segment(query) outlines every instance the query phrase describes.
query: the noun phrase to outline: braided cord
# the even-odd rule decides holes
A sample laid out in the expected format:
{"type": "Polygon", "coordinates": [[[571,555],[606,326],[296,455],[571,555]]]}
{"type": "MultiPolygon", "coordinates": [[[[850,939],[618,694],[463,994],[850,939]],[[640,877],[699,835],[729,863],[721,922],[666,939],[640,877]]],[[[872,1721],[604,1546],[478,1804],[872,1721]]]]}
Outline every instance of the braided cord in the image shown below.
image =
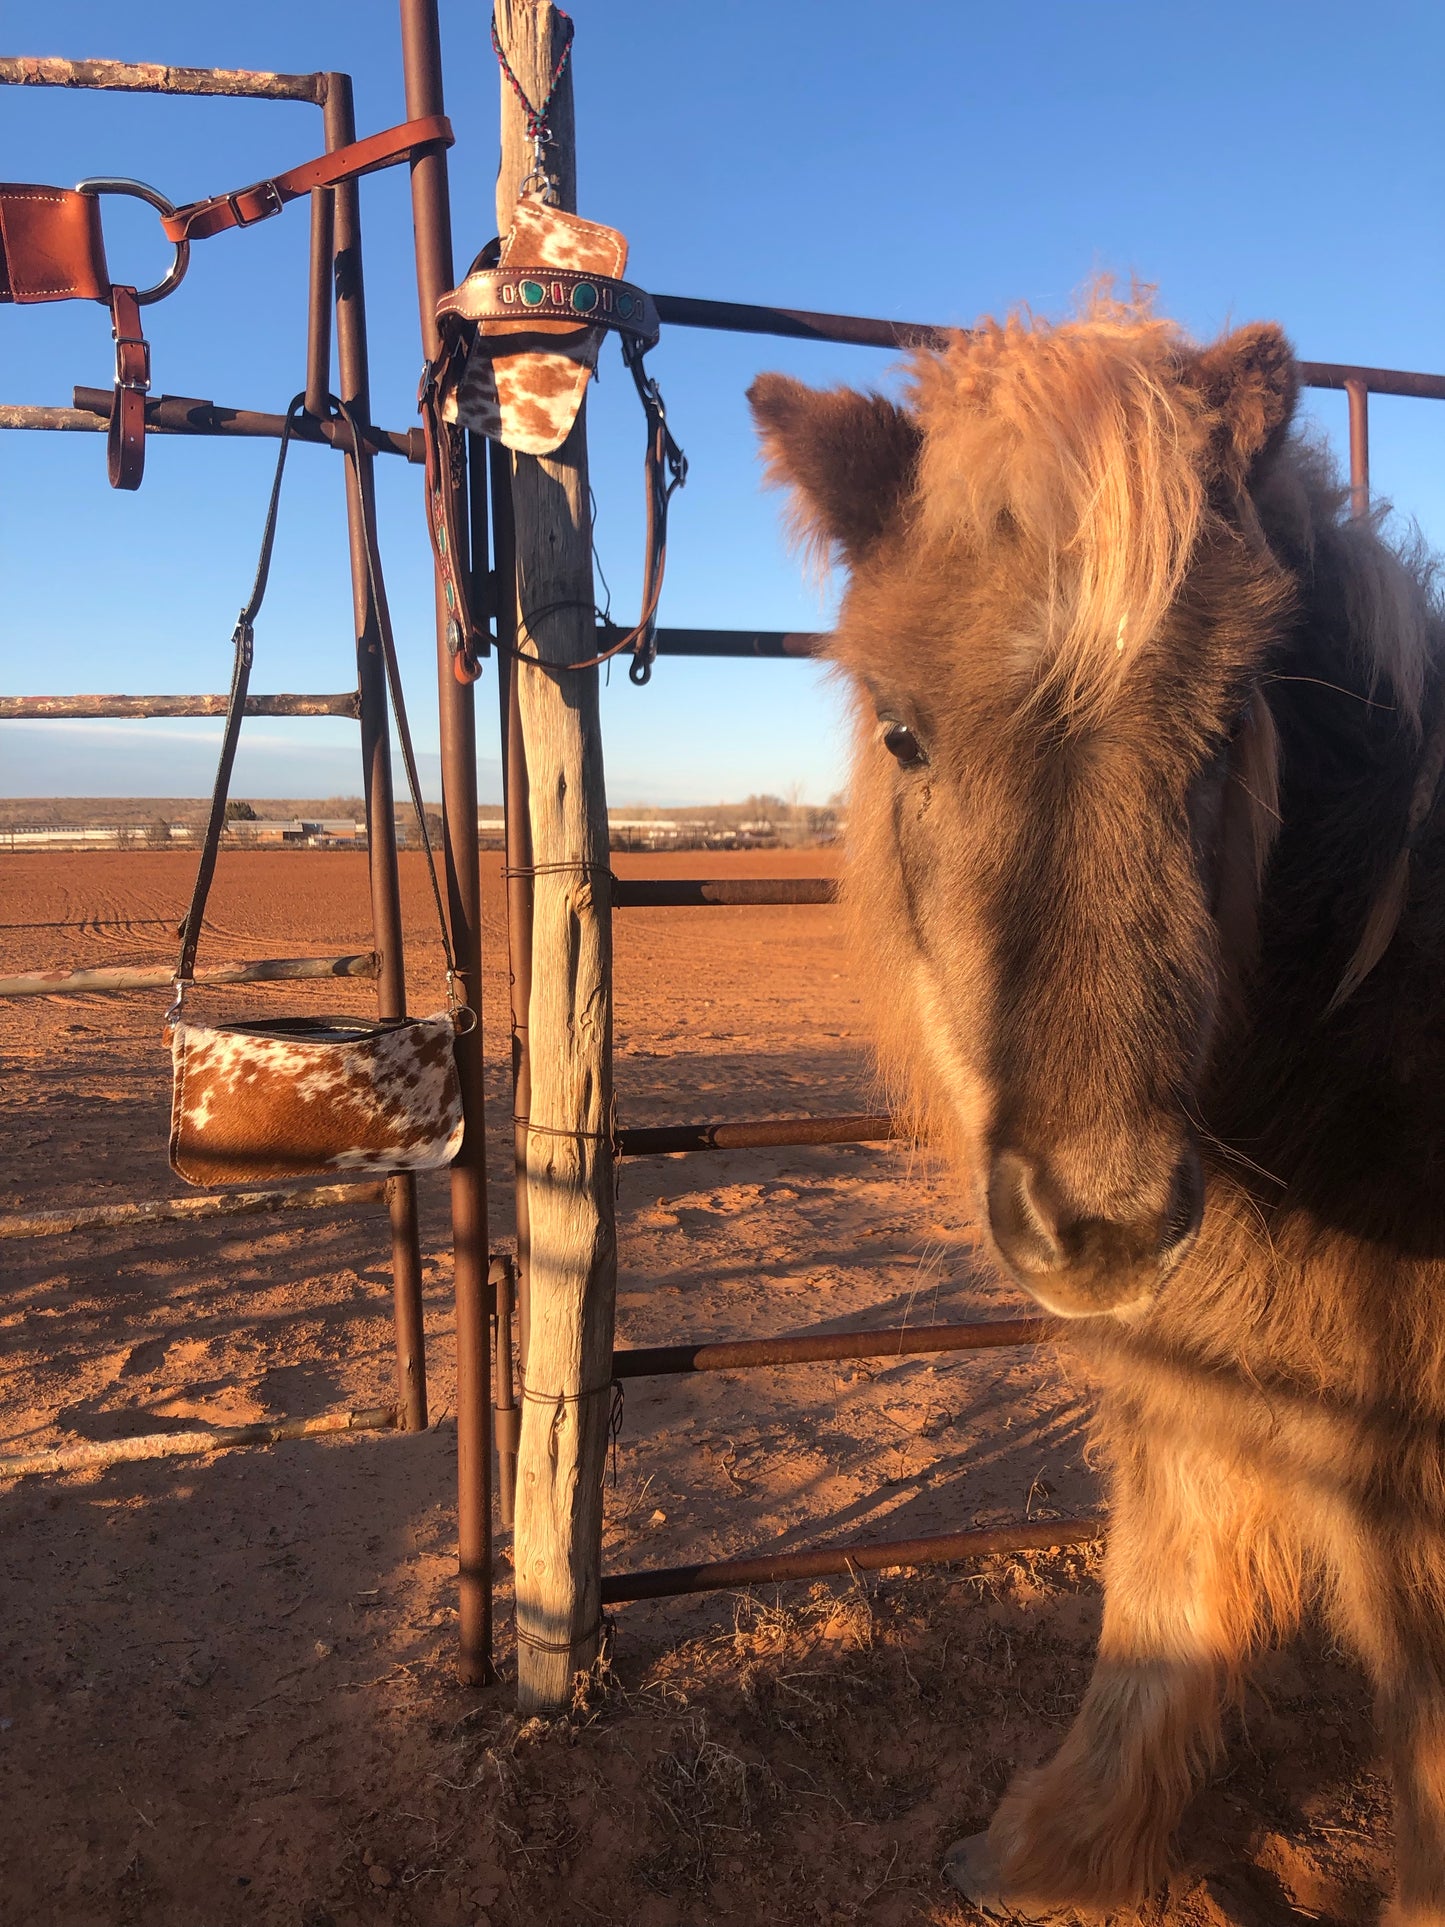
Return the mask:
{"type": "Polygon", "coordinates": [[[570,16],[557,7],[556,12],[565,27],[565,40],[550,77],[547,93],[540,108],[534,107],[526,95],[508,61],[500,41],[494,11],[491,24],[491,42],[503,74],[513,90],[525,114],[527,135],[533,139],[550,140],[549,110],[568,63],[576,27],[570,16]]]}

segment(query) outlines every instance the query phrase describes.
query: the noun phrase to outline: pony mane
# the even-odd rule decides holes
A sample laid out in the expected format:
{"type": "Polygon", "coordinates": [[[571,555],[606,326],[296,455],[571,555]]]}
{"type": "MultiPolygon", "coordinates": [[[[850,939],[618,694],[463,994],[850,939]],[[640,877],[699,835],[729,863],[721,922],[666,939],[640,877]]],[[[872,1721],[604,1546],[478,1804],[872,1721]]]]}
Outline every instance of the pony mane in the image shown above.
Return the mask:
{"type": "Polygon", "coordinates": [[[1023,660],[1041,654],[1041,684],[1057,694],[1067,715],[1095,709],[1115,691],[1133,657],[1150,641],[1182,586],[1206,510],[1205,456],[1218,419],[1200,391],[1180,378],[1190,344],[1178,326],[1153,314],[1146,294],[1126,302],[1096,291],[1079,318],[1052,325],[1025,313],[992,322],[912,360],[910,400],[924,431],[914,509],[924,537],[981,550],[1005,528],[1031,552],[1029,574],[1044,582],[1036,632],[1018,639],[1023,660]]]}

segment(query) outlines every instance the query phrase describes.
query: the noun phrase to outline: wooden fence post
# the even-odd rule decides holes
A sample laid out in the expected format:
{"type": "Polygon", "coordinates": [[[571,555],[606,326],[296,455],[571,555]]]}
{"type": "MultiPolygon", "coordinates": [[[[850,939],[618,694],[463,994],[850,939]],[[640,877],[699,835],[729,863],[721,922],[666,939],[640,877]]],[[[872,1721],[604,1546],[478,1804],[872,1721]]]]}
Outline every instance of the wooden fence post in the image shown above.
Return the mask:
{"type": "MultiPolygon", "coordinates": [[[[531,1078],[526,1180],[530,1226],[530,1327],[518,1469],[515,1538],[519,1707],[525,1711],[548,1711],[570,1703],[573,1675],[593,1663],[599,1639],[602,1491],[609,1417],[616,1269],[612,1150],[612,1006],[609,851],[596,670],[547,669],[515,663],[530,805],[534,874],[532,972],[528,1012],[531,1078]]],[[[516,560],[515,635],[540,660],[561,666],[596,654],[584,416],[552,457],[511,456],[516,560]]],[[[522,91],[540,107],[560,50],[562,23],[551,0],[496,0],[497,34],[522,91]]],[[[505,234],[533,153],[520,102],[501,78],[502,159],[497,194],[499,228],[505,234]]],[[[564,209],[576,207],[574,124],[570,72],[552,100],[549,163],[564,209]]]]}

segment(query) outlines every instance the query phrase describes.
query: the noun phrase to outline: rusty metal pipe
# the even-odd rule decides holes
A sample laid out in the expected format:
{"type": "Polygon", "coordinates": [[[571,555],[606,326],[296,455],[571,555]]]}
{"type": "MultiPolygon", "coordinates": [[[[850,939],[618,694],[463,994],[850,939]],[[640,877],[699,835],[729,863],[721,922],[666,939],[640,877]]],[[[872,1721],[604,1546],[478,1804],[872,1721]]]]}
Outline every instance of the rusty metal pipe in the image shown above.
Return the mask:
{"type": "Polygon", "coordinates": [[[897,349],[938,346],[959,331],[930,324],[916,323],[679,296],[658,295],[653,298],[662,323],[711,330],[897,349]]]}
{"type": "Polygon", "coordinates": [[[525,1377],[530,1337],[530,1241],[528,1171],[531,1083],[528,1035],[533,953],[533,864],[528,769],[512,649],[515,645],[515,556],[510,464],[505,450],[493,442],[489,452],[494,548],[498,581],[506,590],[497,597],[497,660],[504,799],[504,827],[512,1081],[513,1181],[519,1359],[525,1377]]]}
{"type": "MultiPolygon", "coordinates": [[[[279,439],[286,420],[282,415],[237,409],[202,399],[163,395],[147,399],[145,410],[146,432],[279,439]]],[[[362,433],[369,452],[399,455],[416,464],[424,462],[423,442],[420,430],[390,431],[366,424],[362,433]]],[[[305,418],[292,425],[293,440],[325,444],[344,451],[351,449],[351,428],[341,421],[317,421],[305,418]]],[[[72,391],[75,409],[98,418],[94,426],[104,433],[113,404],[112,390],[77,387],[72,391]]],[[[39,427],[76,426],[71,422],[10,420],[12,416],[69,414],[74,411],[9,408],[0,411],[0,427],[39,427]]]]}
{"type": "Polygon", "coordinates": [[[613,1377],[620,1379],[785,1366],[850,1359],[900,1357],[1034,1344],[1044,1340],[1055,1321],[1045,1318],[1024,1318],[1014,1320],[819,1334],[623,1350],[613,1353],[613,1377]]]}
{"type": "Polygon", "coordinates": [[[1370,502],[1368,388],[1360,377],[1351,375],[1344,383],[1348,406],[1351,511],[1356,520],[1368,517],[1370,502]]]}
{"type": "Polygon", "coordinates": [[[618,1133],[618,1155],[624,1157],[659,1155],[710,1150],[830,1145],[884,1141],[907,1135],[888,1115],[871,1114],[825,1118],[800,1118],[724,1123],[622,1128],[618,1133]]]}
{"type": "Polygon", "coordinates": [[[331,189],[314,189],[310,196],[310,237],[305,405],[308,413],[317,420],[328,419],[331,413],[327,399],[330,387],[332,331],[331,326],[335,246],[335,195],[331,189]]]}
{"type": "Polygon", "coordinates": [[[780,1582],[850,1574],[854,1572],[947,1563],[1024,1550],[1049,1550],[1085,1544],[1101,1536],[1107,1522],[1102,1515],[1055,1521],[1021,1521],[1015,1524],[902,1540],[858,1543],[603,1576],[601,1604],[756,1586],[780,1582]]]}
{"type": "MultiPolygon", "coordinates": [[[[55,970],[0,977],[0,996],[11,997],[76,993],[101,993],[162,988],[174,983],[174,965],[141,967],[102,967],[72,971],[55,970]]],[[[267,959],[199,966],[193,975],[197,985],[293,981],[335,977],[375,977],[377,960],[372,952],[332,957],[288,959],[267,959]]]]}
{"type": "MultiPolygon", "coordinates": [[[[358,678],[361,749],[368,834],[368,871],[373,929],[378,954],[377,1009],[382,1019],[406,1016],[406,984],[385,663],[368,559],[368,532],[375,537],[376,519],[373,455],[365,449],[345,464],[344,478],[358,678]]],[[[371,415],[359,187],[353,179],[313,195],[312,308],[308,347],[308,406],[326,414],[330,356],[329,297],[334,285],[338,393],[357,421],[365,424],[371,415]],[[318,198],[331,202],[331,216],[314,217],[318,198]],[[326,262],[318,261],[319,234],[330,241],[326,262]]],[[[386,1180],[391,1239],[397,1392],[405,1430],[425,1431],[428,1420],[421,1271],[415,1177],[399,1172],[386,1180]]],[[[328,153],[355,140],[355,118],[350,77],[334,72],[328,76],[323,114],[328,153]]]]}
{"type": "Polygon", "coordinates": [[[721,906],[821,905],[835,903],[838,892],[836,880],[824,878],[727,879],[717,878],[685,879],[622,877],[612,876],[612,902],[614,908],[721,906]]]}
{"type": "Polygon", "coordinates": [[[291,74],[167,66],[156,64],[18,56],[0,58],[0,84],[110,91],[143,92],[177,96],[196,95],[296,101],[320,106],[324,104],[327,74],[291,74]]]}
{"type": "MultiPolygon", "coordinates": [[[[662,323],[712,330],[894,349],[942,346],[966,330],[939,325],[657,294],[653,300],[662,323]]],[[[1339,389],[1356,379],[1370,392],[1445,400],[1445,375],[1302,360],[1297,364],[1303,386],[1339,389]]]]}
{"type": "Polygon", "coordinates": [[[509,1255],[493,1258],[489,1271],[494,1307],[494,1354],[495,1366],[493,1424],[498,1472],[498,1508],[500,1524],[509,1528],[514,1524],[517,1459],[520,1440],[521,1414],[516,1402],[513,1369],[513,1339],[515,1320],[515,1262],[509,1255]]]}
{"type": "MultiPolygon", "coordinates": [[[[825,633],[710,629],[659,628],[656,634],[659,655],[706,658],[784,659],[808,659],[821,654],[829,639],[825,633]]],[[[599,642],[605,647],[608,631],[599,631],[599,642]]]]}
{"type": "Polygon", "coordinates": [[[1303,386],[1329,390],[1347,389],[1351,382],[1358,382],[1366,392],[1424,399],[1445,399],[1445,375],[1348,364],[1301,361],[1297,363],[1303,386]]]}
{"type": "MultiPolygon", "coordinates": [[[[463,995],[480,1020],[475,1029],[458,1037],[457,1059],[467,1123],[463,1146],[451,1169],[457,1368],[459,1627],[458,1674],[464,1684],[483,1685],[495,1678],[492,1664],[490,1371],[487,1291],[488,1244],[481,1011],[481,898],[477,824],[475,711],[472,686],[457,682],[447,642],[445,603],[439,576],[434,578],[447,886],[451,928],[463,995]]],[[[423,352],[429,360],[440,350],[435,304],[454,284],[446,152],[434,149],[410,162],[416,270],[423,352]]],[[[416,118],[444,111],[437,0],[400,0],[406,115],[416,118]]]]}
{"type": "MultiPolygon", "coordinates": [[[[96,694],[63,697],[43,696],[0,697],[0,720],[22,720],[225,716],[229,701],[225,694],[131,696],[96,694]]],[[[356,718],[359,714],[359,699],[355,690],[336,694],[301,695],[281,694],[247,696],[242,713],[248,716],[338,716],[356,718]]]]}

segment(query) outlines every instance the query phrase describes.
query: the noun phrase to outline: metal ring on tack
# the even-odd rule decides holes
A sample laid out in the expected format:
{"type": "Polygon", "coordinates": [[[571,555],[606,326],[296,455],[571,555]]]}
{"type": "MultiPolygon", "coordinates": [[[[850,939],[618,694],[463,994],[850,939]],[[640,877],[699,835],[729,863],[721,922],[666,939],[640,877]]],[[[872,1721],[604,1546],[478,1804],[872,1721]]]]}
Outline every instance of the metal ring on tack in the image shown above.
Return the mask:
{"type": "MultiPolygon", "coordinates": [[[[96,194],[122,194],[145,201],[165,217],[175,213],[175,206],[157,190],[147,184],[128,177],[90,177],[76,183],[75,192],[96,194]]],[[[146,306],[165,298],[179,286],[188,269],[190,249],[189,242],[183,240],[173,244],[175,251],[172,263],[166,274],[151,288],[136,292],[137,305],[146,306]]]]}

